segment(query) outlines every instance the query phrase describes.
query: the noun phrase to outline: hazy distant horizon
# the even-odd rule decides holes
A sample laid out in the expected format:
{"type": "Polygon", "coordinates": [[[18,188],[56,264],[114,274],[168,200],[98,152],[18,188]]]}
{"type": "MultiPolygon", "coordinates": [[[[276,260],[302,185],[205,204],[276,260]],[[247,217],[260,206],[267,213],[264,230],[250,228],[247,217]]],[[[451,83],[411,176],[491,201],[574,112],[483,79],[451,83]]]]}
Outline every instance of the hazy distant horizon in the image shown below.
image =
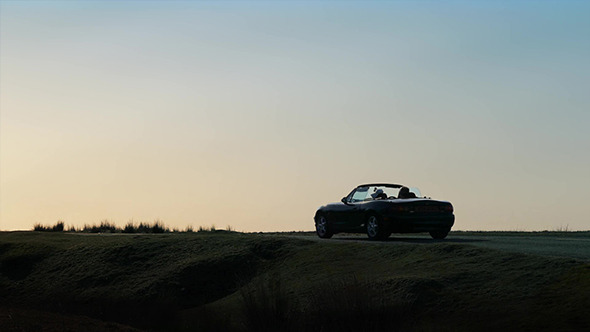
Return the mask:
{"type": "Polygon", "coordinates": [[[590,19],[590,3],[578,1],[362,2],[326,2],[12,1],[1,0],[0,9],[0,230],[32,229],[34,223],[53,224],[58,220],[80,227],[107,219],[123,227],[128,221],[149,222],[159,219],[172,228],[231,225],[237,231],[282,231],[313,230],[313,214],[320,205],[338,201],[360,183],[387,182],[419,187],[424,195],[454,203],[457,230],[589,230],[590,222],[585,206],[590,193],[590,19]]]}

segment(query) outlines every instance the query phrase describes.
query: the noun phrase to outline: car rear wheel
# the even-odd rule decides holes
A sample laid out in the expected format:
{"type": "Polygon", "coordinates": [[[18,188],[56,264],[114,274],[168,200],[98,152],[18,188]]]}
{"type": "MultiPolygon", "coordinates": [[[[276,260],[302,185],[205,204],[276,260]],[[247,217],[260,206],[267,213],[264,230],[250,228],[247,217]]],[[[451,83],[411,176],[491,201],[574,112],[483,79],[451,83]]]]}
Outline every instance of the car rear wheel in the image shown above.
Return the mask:
{"type": "Polygon", "coordinates": [[[366,227],[367,235],[370,240],[382,240],[387,238],[390,234],[385,228],[380,218],[376,215],[372,214],[367,218],[366,227]]]}
{"type": "Polygon", "coordinates": [[[316,224],[316,231],[317,235],[321,238],[331,238],[333,235],[332,231],[330,230],[330,226],[325,216],[321,215],[317,217],[316,224]]]}
{"type": "Polygon", "coordinates": [[[442,230],[438,231],[433,231],[429,232],[430,234],[433,239],[442,239],[446,238],[450,230],[442,230]]]}

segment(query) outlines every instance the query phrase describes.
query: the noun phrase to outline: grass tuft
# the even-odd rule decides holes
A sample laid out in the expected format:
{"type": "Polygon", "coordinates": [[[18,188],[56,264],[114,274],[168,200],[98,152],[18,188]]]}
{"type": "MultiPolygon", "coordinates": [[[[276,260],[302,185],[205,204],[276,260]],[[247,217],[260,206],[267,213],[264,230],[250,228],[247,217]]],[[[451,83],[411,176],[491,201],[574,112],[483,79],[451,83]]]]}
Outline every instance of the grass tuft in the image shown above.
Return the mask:
{"type": "Polygon", "coordinates": [[[125,226],[122,231],[122,233],[137,233],[137,228],[136,224],[132,221],[129,221],[125,226]]]}
{"type": "Polygon", "coordinates": [[[44,231],[49,231],[50,228],[46,226],[39,223],[35,223],[33,229],[35,231],[41,231],[46,232],[44,231]]]}
{"type": "Polygon", "coordinates": [[[98,226],[96,225],[85,225],[83,229],[82,228],[82,232],[91,233],[117,233],[118,229],[116,225],[112,223],[107,220],[103,220],[98,226]]]}
{"type": "Polygon", "coordinates": [[[57,232],[63,232],[64,230],[64,223],[63,221],[59,221],[52,227],[52,231],[57,232]]]}
{"type": "Polygon", "coordinates": [[[208,228],[203,226],[199,226],[198,231],[199,232],[215,232],[217,231],[215,225],[212,225],[208,228]]]}
{"type": "Polygon", "coordinates": [[[57,223],[53,226],[46,226],[39,223],[35,224],[33,228],[34,231],[53,232],[63,232],[65,228],[65,225],[63,221],[57,221],[57,223]]]}
{"type": "Polygon", "coordinates": [[[170,232],[170,231],[160,220],[156,220],[151,227],[151,233],[161,233],[170,232]]]}
{"type": "Polygon", "coordinates": [[[564,226],[562,225],[558,227],[553,231],[557,232],[567,232],[571,231],[569,229],[569,224],[567,224],[564,226]]]}

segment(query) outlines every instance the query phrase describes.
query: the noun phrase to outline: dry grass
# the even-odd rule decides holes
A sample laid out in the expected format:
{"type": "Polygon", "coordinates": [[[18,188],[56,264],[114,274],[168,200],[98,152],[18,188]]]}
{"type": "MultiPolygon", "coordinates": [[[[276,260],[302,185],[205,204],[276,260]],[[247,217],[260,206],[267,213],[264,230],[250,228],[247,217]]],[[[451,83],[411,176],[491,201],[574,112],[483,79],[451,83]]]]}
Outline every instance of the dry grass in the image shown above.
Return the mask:
{"type": "MultiPolygon", "coordinates": [[[[107,220],[103,220],[98,224],[87,224],[80,228],[72,225],[67,228],[68,232],[97,233],[124,233],[128,234],[141,233],[150,234],[171,233],[182,233],[179,229],[174,228],[172,230],[168,227],[160,220],[156,220],[151,223],[143,222],[137,223],[132,220],[130,221],[122,228],[118,226],[114,223],[107,220]]],[[[43,232],[61,232],[66,230],[65,222],[59,220],[55,225],[49,226],[38,223],[34,225],[33,230],[43,232]]],[[[216,229],[215,225],[211,225],[210,227],[199,226],[198,232],[216,232],[221,230],[216,229]]],[[[189,225],[184,230],[185,233],[190,233],[194,232],[193,226],[189,225]]],[[[229,224],[224,231],[235,232],[234,228],[229,224]]]]}

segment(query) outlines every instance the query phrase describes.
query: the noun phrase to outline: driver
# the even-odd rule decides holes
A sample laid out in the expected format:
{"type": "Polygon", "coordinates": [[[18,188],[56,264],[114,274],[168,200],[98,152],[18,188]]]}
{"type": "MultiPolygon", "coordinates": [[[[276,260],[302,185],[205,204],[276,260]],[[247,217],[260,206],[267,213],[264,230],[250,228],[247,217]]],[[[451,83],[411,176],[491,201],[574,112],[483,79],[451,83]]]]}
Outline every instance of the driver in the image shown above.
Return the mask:
{"type": "Polygon", "coordinates": [[[376,200],[377,199],[387,199],[387,194],[381,189],[377,189],[372,195],[371,193],[371,197],[376,200]]]}
{"type": "Polygon", "coordinates": [[[410,191],[408,187],[402,187],[399,192],[398,194],[398,198],[404,199],[405,198],[416,198],[416,195],[410,191]]]}

